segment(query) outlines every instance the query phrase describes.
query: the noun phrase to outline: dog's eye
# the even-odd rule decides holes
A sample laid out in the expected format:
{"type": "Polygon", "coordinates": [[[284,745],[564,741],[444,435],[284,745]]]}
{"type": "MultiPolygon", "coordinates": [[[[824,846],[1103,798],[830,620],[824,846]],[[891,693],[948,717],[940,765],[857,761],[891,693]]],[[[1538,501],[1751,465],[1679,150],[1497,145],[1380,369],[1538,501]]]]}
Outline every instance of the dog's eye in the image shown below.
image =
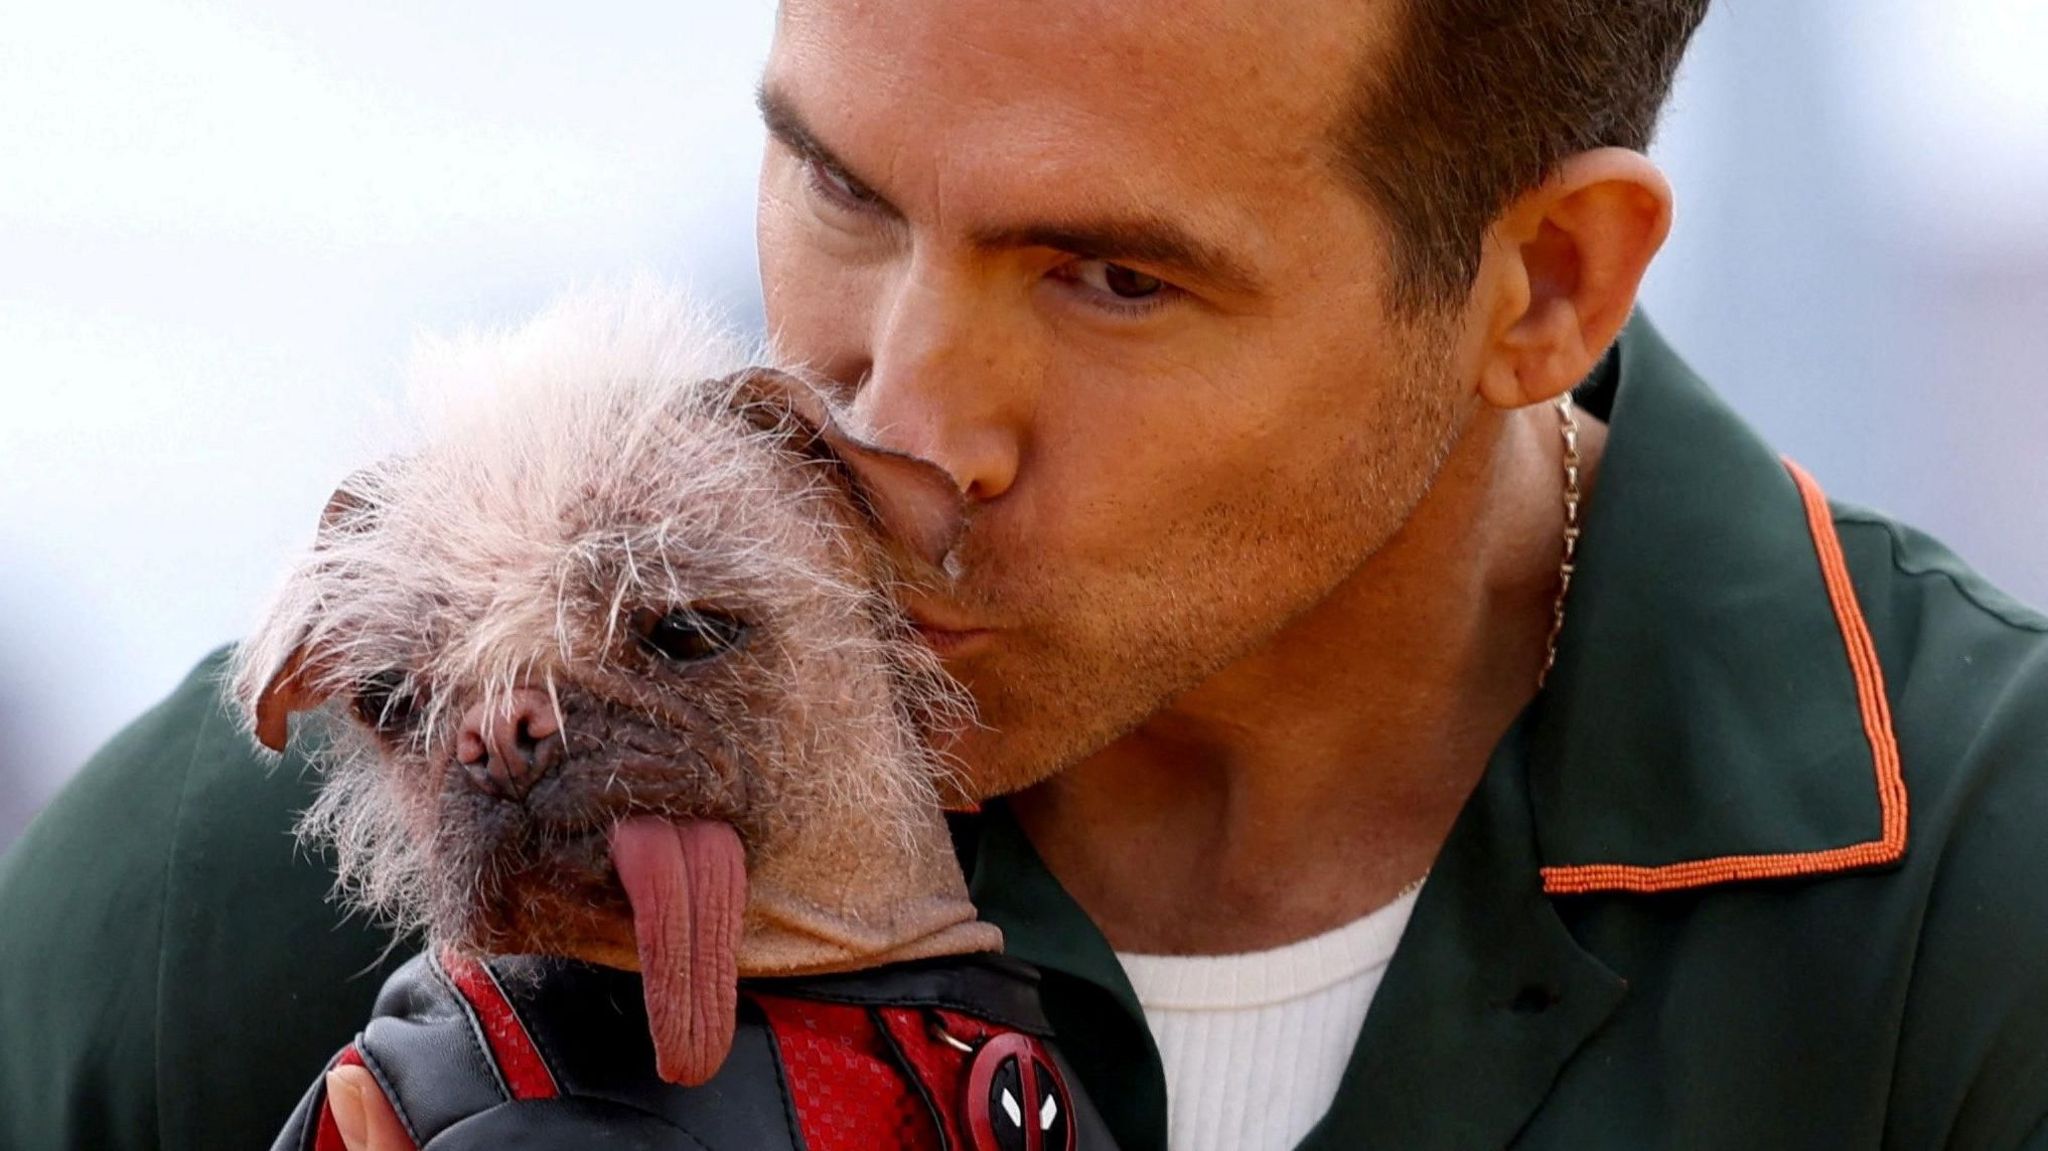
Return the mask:
{"type": "Polygon", "coordinates": [[[395,667],[365,677],[358,685],[351,704],[357,720],[378,731],[387,734],[401,730],[409,724],[415,713],[418,701],[409,687],[407,674],[395,667]]]}
{"type": "Polygon", "coordinates": [[[712,609],[693,607],[671,609],[666,612],[643,606],[632,613],[630,624],[641,646],[676,663],[696,663],[718,656],[738,646],[748,633],[747,625],[736,617],[712,609]]]}

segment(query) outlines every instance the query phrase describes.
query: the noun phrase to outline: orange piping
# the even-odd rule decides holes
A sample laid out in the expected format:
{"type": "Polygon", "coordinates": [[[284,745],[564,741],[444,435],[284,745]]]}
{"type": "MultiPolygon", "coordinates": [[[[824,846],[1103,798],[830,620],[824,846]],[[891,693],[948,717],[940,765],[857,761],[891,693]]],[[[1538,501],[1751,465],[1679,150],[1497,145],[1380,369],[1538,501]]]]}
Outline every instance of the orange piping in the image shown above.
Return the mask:
{"type": "Polygon", "coordinates": [[[1813,852],[1725,856],[1658,866],[1598,864],[1542,868],[1543,890],[1558,895],[1605,891],[1660,893],[1728,882],[1818,875],[1891,863],[1903,856],[1907,838],[1908,801],[1881,668],[1869,630],[1858,604],[1824,493],[1809,474],[1788,459],[1783,462],[1800,493],[1824,581],[1855,679],[1864,731],[1872,753],[1881,813],[1880,837],[1876,840],[1813,852]]]}

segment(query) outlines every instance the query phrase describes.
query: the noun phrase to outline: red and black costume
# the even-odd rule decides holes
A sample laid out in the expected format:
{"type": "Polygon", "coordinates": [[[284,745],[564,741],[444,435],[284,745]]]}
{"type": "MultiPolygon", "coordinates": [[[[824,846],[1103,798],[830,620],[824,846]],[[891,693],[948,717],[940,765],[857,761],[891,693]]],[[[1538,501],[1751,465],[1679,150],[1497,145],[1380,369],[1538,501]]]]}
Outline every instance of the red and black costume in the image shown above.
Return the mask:
{"type": "MultiPolygon", "coordinates": [[[[742,983],[738,1027],[731,1055],[713,1080],[688,1089],[659,1080],[637,975],[566,960],[516,956],[478,962],[423,955],[402,967],[383,987],[371,1022],[333,1063],[365,1065],[385,1091],[419,1151],[501,1150],[594,1146],[709,1151],[1115,1151],[1102,1121],[1051,1044],[1033,968],[994,954],[898,965],[861,973],[742,983]]],[[[323,1078],[307,1093],[273,1151],[342,1151],[340,1137],[327,1110],[323,1078]]]]}

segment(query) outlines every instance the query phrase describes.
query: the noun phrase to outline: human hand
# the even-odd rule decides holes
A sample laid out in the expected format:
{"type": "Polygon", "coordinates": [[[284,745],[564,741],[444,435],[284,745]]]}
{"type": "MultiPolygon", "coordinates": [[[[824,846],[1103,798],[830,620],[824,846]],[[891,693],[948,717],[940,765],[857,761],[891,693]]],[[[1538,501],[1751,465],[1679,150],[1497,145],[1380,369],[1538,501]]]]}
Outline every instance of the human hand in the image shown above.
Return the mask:
{"type": "Polygon", "coordinates": [[[360,1066],[342,1066],[326,1075],[327,1104],[348,1151],[415,1151],[414,1144],[399,1120],[394,1109],[367,1069],[360,1066]]]}

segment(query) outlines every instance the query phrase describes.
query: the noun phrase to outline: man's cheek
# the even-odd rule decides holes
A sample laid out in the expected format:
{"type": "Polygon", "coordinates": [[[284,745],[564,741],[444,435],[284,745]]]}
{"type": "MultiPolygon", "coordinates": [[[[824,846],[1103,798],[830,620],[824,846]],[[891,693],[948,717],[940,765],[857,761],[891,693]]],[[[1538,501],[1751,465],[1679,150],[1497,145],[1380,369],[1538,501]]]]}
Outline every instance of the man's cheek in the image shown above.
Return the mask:
{"type": "Polygon", "coordinates": [[[764,180],[758,212],[757,247],[766,326],[777,355],[825,370],[828,364],[860,355],[865,345],[866,296],[870,278],[859,265],[821,244],[814,225],[804,219],[804,209],[785,192],[764,180]]]}
{"type": "Polygon", "coordinates": [[[793,250],[762,253],[764,316],[773,353],[779,360],[809,368],[851,385],[872,361],[861,282],[838,265],[799,245],[793,250]]]}

